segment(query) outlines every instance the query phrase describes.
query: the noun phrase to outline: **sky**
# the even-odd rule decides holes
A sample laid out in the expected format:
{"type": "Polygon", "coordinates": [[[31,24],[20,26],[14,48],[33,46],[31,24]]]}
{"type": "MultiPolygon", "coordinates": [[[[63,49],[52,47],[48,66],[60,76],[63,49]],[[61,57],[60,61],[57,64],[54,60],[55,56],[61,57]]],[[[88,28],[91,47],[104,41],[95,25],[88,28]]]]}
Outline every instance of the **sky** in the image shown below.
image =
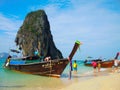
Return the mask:
{"type": "Polygon", "coordinates": [[[8,52],[10,48],[16,48],[15,44],[15,40],[16,34],[23,22],[27,14],[32,11],[41,10],[39,9],[45,10],[46,13],[48,17],[48,19],[50,23],[50,29],[53,36],[53,39],[56,46],[62,53],[65,58],[68,57],[73,47],[75,41],[78,40],[83,43],[82,44],[78,50],[73,58],[73,59],[82,60],[86,59],[89,55],[90,56],[94,58],[110,59],[114,58],[117,52],[120,52],[120,0],[0,0],[0,52],[8,52]]]}

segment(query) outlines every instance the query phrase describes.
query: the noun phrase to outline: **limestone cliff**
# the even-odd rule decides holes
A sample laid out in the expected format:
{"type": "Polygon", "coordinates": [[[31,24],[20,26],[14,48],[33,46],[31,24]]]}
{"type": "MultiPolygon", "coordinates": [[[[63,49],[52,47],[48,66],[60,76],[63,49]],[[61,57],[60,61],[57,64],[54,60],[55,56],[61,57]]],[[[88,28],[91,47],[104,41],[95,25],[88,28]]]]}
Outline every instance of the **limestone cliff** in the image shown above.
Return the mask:
{"type": "Polygon", "coordinates": [[[22,51],[23,51],[23,55],[28,56],[33,55],[36,48],[38,49],[40,55],[45,56],[43,57],[49,56],[53,59],[63,58],[62,54],[56,47],[53,41],[53,37],[50,30],[50,25],[46,14],[44,10],[37,10],[39,11],[30,12],[26,17],[24,21],[22,26],[20,28],[17,33],[16,40],[15,38],[16,46],[17,44],[22,51]]]}

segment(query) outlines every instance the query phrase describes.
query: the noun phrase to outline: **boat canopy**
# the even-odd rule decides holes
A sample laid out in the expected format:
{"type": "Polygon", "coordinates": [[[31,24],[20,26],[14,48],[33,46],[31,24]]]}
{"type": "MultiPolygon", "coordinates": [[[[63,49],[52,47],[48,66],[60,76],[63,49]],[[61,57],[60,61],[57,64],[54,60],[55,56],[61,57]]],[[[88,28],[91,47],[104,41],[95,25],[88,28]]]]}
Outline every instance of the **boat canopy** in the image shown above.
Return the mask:
{"type": "Polygon", "coordinates": [[[20,53],[20,51],[13,49],[9,49],[12,51],[10,52],[20,53]]]}

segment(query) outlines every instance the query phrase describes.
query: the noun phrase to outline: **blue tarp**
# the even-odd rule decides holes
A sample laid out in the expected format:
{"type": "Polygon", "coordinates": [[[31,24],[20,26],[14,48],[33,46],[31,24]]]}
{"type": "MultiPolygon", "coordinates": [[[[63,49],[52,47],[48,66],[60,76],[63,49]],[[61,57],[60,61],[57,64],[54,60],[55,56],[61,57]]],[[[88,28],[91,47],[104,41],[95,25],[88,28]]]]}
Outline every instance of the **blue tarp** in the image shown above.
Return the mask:
{"type": "Polygon", "coordinates": [[[20,65],[25,64],[25,61],[10,61],[10,65],[20,65]]]}

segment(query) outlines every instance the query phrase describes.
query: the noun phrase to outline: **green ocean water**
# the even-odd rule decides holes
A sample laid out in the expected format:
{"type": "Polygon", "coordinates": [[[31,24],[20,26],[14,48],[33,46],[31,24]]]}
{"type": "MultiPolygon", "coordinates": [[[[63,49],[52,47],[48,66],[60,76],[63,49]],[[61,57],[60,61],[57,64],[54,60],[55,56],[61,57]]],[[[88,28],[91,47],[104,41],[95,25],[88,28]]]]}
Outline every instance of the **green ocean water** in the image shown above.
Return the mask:
{"type": "MultiPolygon", "coordinates": [[[[71,78],[71,80],[68,80],[69,76],[69,64],[66,68],[61,76],[61,78],[46,77],[42,76],[34,75],[26,74],[18,72],[17,72],[10,70],[6,69],[3,67],[5,60],[6,59],[0,59],[0,90],[20,90],[18,89],[23,90],[57,90],[63,87],[65,87],[69,85],[75,81],[75,83],[77,79],[83,78],[85,77],[79,77],[74,79],[74,77],[71,78]]],[[[83,63],[84,62],[78,61],[77,60],[78,68],[78,73],[79,75],[84,73],[92,71],[92,68],[90,67],[85,67],[83,63]]]]}

